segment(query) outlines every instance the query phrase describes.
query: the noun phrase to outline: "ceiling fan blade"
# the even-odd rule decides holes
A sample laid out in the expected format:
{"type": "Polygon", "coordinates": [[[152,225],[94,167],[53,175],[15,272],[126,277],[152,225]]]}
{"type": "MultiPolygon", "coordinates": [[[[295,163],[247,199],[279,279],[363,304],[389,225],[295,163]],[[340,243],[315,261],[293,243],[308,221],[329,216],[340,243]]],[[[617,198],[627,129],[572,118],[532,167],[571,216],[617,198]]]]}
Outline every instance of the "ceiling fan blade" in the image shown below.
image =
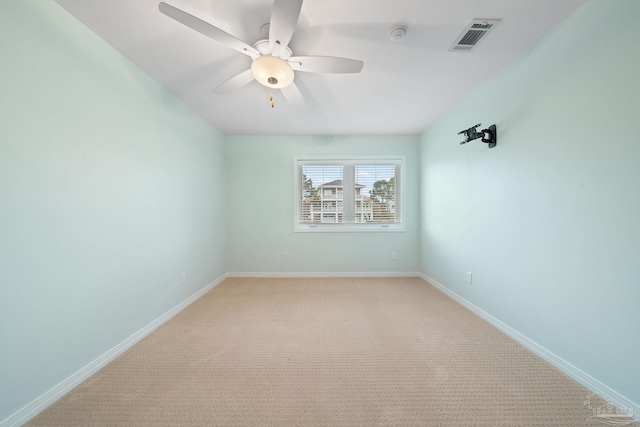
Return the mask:
{"type": "Polygon", "coordinates": [[[286,49],[292,36],[299,18],[303,0],[274,0],[269,29],[269,46],[272,50],[278,41],[282,49],[286,49]]]}
{"type": "Polygon", "coordinates": [[[258,57],[260,54],[256,49],[222,30],[198,18],[172,6],[163,2],[159,2],[159,9],[160,12],[177,21],[208,37],[225,45],[239,52],[252,57],[258,57]]]}
{"type": "Polygon", "coordinates": [[[253,81],[254,79],[251,69],[249,69],[227,80],[215,88],[213,92],[220,95],[228,93],[241,88],[253,81]]]}
{"type": "Polygon", "coordinates": [[[335,57],[315,56],[300,56],[296,57],[291,57],[287,60],[294,70],[299,71],[318,73],[360,73],[364,65],[362,61],[352,59],[335,57]]]}
{"type": "Polygon", "coordinates": [[[291,84],[285,87],[280,89],[282,94],[285,98],[289,104],[299,107],[304,107],[305,103],[301,93],[299,89],[293,81],[291,84]]]}

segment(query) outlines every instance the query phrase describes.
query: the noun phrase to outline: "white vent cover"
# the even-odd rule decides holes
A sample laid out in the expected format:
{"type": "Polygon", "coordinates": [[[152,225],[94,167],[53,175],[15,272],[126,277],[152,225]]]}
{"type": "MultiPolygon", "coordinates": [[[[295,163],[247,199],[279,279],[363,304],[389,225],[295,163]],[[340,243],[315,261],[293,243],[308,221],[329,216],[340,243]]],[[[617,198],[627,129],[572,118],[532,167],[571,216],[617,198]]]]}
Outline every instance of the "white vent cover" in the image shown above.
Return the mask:
{"type": "Polygon", "coordinates": [[[462,32],[457,38],[449,50],[449,51],[460,52],[472,52],[478,44],[501,20],[499,19],[474,19],[462,32]]]}

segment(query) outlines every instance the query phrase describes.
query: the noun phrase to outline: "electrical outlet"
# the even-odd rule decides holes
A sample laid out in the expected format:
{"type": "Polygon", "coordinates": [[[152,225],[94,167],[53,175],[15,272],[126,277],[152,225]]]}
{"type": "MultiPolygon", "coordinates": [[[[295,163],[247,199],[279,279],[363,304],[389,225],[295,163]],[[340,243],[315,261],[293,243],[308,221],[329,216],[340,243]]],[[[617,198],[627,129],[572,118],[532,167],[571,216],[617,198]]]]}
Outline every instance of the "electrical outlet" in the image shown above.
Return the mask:
{"type": "Polygon", "coordinates": [[[472,282],[472,273],[468,271],[466,273],[466,282],[469,284],[473,283],[472,282]]]}
{"type": "Polygon", "coordinates": [[[291,259],[291,254],[290,252],[286,252],[285,255],[285,259],[286,261],[290,261],[291,259]]]}
{"type": "Polygon", "coordinates": [[[180,282],[181,284],[185,284],[186,282],[186,272],[184,272],[180,274],[180,282]]]}
{"type": "Polygon", "coordinates": [[[391,259],[393,260],[397,260],[397,253],[394,251],[392,251],[391,254],[391,259]]]}

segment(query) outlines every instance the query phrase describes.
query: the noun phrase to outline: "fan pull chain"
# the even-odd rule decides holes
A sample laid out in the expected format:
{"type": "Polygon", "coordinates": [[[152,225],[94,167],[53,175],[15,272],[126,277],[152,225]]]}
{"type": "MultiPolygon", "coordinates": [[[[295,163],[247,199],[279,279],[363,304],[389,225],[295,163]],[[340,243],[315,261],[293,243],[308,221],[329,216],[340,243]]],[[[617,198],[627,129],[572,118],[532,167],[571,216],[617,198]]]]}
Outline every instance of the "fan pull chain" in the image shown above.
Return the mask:
{"type": "Polygon", "coordinates": [[[275,106],[275,104],[273,100],[273,95],[271,94],[269,98],[271,102],[271,107],[274,108],[275,106]]]}

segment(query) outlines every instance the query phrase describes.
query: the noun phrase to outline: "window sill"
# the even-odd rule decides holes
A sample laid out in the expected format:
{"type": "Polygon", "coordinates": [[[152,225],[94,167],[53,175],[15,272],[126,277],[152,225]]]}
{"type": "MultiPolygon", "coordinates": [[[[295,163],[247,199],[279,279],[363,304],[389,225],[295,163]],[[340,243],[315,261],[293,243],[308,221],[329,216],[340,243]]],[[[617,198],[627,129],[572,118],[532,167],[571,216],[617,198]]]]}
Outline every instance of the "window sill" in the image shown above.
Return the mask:
{"type": "Polygon", "coordinates": [[[332,224],[328,223],[310,224],[297,224],[294,228],[294,232],[350,232],[348,233],[357,232],[405,232],[405,227],[401,224],[332,224]]]}

